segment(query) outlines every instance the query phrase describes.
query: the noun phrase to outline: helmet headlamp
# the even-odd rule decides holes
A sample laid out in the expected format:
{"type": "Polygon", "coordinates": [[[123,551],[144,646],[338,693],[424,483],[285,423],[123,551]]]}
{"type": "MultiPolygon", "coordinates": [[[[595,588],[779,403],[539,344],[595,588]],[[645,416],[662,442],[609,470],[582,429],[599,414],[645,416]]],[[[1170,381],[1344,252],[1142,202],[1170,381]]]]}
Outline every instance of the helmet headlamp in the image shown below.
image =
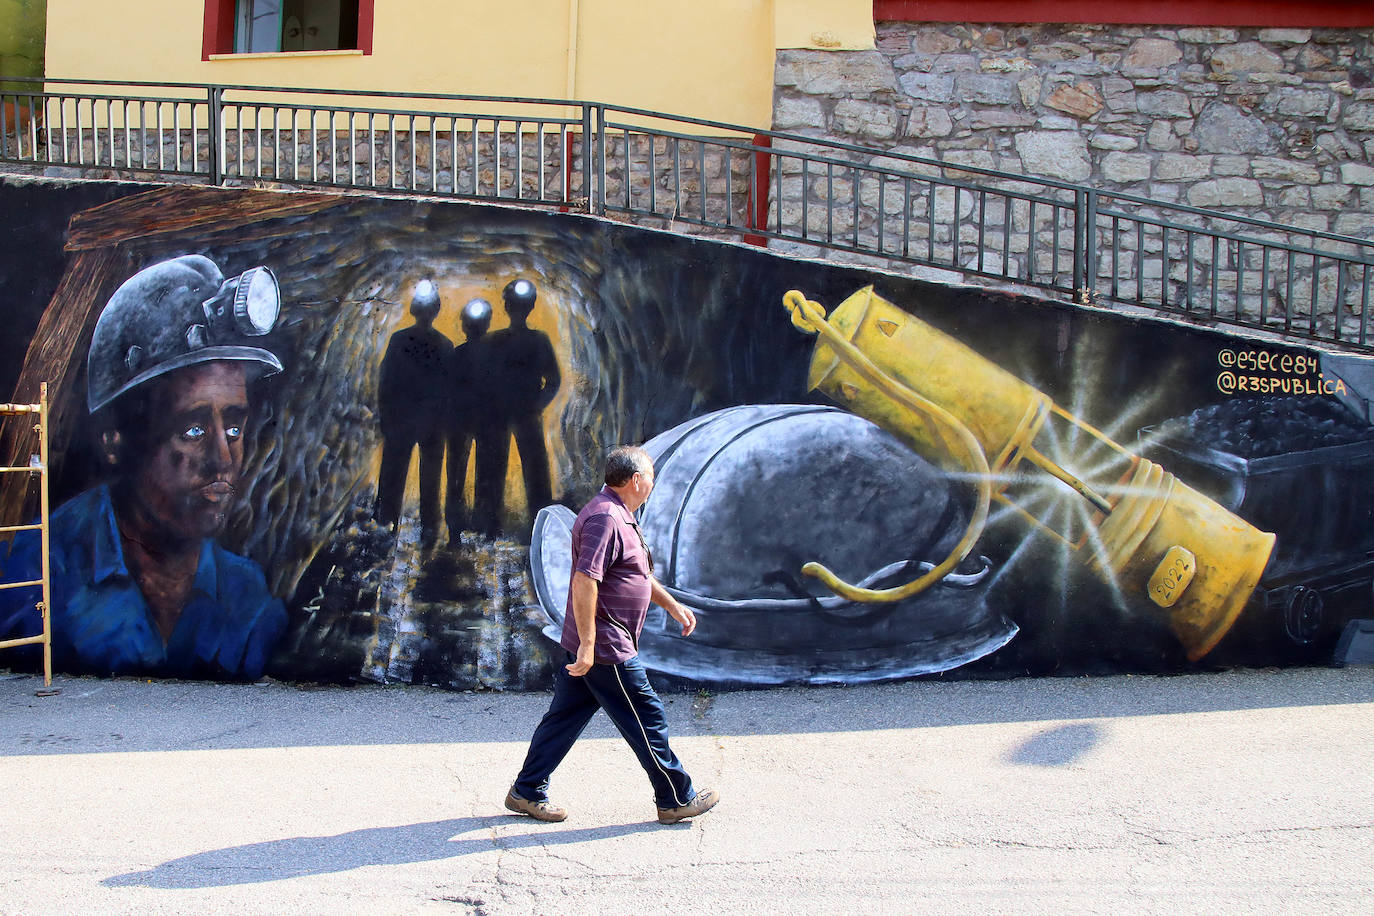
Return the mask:
{"type": "Polygon", "coordinates": [[[280,311],[281,296],[278,283],[270,268],[258,266],[224,282],[215,295],[204,303],[206,314],[212,325],[227,329],[226,324],[231,320],[234,329],[246,336],[261,336],[270,332],[274,327],[280,311]]]}
{"type": "Polygon", "coordinates": [[[464,305],[461,314],[461,320],[466,324],[473,324],[485,326],[490,322],[493,312],[492,305],[484,298],[474,298],[464,305]]]}
{"type": "Polygon", "coordinates": [[[253,267],[239,276],[234,297],[234,318],[239,331],[250,336],[261,336],[271,331],[275,325],[280,309],[280,294],[278,282],[272,272],[266,266],[253,267]]]}

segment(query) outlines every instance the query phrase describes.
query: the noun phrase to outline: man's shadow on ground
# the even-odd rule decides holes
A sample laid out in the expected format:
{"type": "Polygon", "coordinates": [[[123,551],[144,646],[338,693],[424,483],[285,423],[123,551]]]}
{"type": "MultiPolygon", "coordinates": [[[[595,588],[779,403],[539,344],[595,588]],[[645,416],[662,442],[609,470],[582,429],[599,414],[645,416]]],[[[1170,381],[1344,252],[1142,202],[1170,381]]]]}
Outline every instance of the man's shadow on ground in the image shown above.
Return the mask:
{"type": "Polygon", "coordinates": [[[518,820],[534,829],[526,833],[493,838],[490,831],[500,825],[517,821],[514,817],[500,815],[454,819],[389,827],[360,829],[332,836],[296,837],[206,851],[174,859],[144,871],[112,876],[101,881],[105,887],[146,887],[168,889],[196,889],[260,883],[313,875],[335,873],[373,865],[395,865],[447,859],[491,849],[506,850],[607,839],[662,827],[655,822],[649,822],[568,830],[542,825],[523,818],[518,820]],[[478,836],[461,836],[480,830],[478,836]]]}

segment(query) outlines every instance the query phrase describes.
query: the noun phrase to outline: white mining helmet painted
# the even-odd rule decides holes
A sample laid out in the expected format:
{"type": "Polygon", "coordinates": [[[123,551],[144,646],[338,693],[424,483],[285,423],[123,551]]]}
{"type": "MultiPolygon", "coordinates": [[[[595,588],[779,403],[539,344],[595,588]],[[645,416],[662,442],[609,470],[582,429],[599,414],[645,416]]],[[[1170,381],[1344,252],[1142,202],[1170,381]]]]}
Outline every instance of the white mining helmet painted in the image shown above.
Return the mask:
{"type": "Polygon", "coordinates": [[[503,289],[503,297],[506,302],[521,307],[527,311],[532,309],[537,296],[537,291],[534,284],[529,280],[521,278],[511,282],[503,289]]]}
{"type": "Polygon", "coordinates": [[[431,279],[422,279],[416,285],[411,305],[412,310],[416,310],[437,312],[440,307],[440,298],[437,287],[431,279]]]}
{"type": "Polygon", "coordinates": [[[463,308],[461,314],[461,322],[465,330],[472,330],[479,329],[484,332],[489,326],[493,312],[491,304],[485,299],[478,297],[470,300],[463,308]]]}
{"type": "Polygon", "coordinates": [[[281,300],[278,282],[270,269],[258,265],[226,281],[213,261],[199,255],[186,255],[149,266],[125,281],[112,295],[97,321],[88,355],[88,406],[92,413],[111,403],[115,398],[152,379],[181,368],[215,360],[242,361],[250,367],[250,379],[282,371],[282,363],[271,351],[251,344],[252,339],[267,334],[276,326],[281,300]]]}
{"type": "MultiPolygon", "coordinates": [[[[871,422],[849,412],[817,405],[748,405],[696,417],[654,437],[643,446],[656,463],[656,488],[637,515],[661,585],[697,616],[697,631],[688,639],[662,611],[652,607],[637,649],[649,669],[697,681],[764,685],[791,683],[856,683],[949,670],[995,651],[1014,637],[1018,627],[986,604],[992,578],[987,558],[973,557],[923,593],[889,604],[861,604],[827,592],[816,580],[795,575],[803,559],[816,559],[869,588],[929,571],[965,528],[970,504],[964,486],[871,422]]],[[[560,505],[539,511],[531,544],[531,569],[536,595],[550,625],[544,631],[557,640],[566,612],[573,512],[560,505]]]]}

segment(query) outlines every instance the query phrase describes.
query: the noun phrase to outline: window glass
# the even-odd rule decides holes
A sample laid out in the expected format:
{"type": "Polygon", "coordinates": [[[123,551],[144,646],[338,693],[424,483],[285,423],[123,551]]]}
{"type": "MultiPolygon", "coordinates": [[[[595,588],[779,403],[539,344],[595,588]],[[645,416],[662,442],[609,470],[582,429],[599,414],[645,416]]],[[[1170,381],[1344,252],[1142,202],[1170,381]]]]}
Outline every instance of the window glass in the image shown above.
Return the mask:
{"type": "Polygon", "coordinates": [[[281,0],[238,0],[236,15],[236,31],[235,50],[240,53],[269,52],[281,51],[281,0]]]}
{"type": "Polygon", "coordinates": [[[236,0],[235,51],[240,53],[345,49],[357,47],[358,0],[236,0]]]}

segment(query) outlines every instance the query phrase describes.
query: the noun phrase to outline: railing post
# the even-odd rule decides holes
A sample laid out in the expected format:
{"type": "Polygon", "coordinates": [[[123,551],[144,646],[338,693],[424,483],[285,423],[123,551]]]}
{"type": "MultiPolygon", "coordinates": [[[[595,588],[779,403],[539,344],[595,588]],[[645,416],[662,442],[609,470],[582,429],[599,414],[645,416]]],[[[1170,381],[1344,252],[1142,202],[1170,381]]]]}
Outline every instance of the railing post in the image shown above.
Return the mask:
{"type": "Polygon", "coordinates": [[[1087,192],[1087,216],[1085,226],[1085,269],[1083,289],[1083,303],[1088,304],[1093,302],[1095,294],[1099,252],[1096,229],[1099,201],[1099,191],[1090,188],[1087,192]]]}
{"type": "Polygon", "coordinates": [[[1095,189],[1077,188],[1075,192],[1074,275],[1075,300],[1082,304],[1090,304],[1093,298],[1096,269],[1096,237],[1097,193],[1095,189]]]}
{"type": "Polygon", "coordinates": [[[592,212],[592,177],[593,171],[594,147],[592,105],[584,102],[580,104],[582,109],[582,178],[582,190],[587,202],[586,206],[587,212],[592,212]]]}
{"type": "MultiPolygon", "coordinates": [[[[7,105],[5,93],[0,92],[0,160],[10,156],[8,138],[9,128],[8,124],[7,105]]],[[[18,126],[19,120],[19,97],[16,92],[12,110],[13,118],[16,124],[16,139],[20,136],[18,126]]]]}
{"type": "Polygon", "coordinates": [[[207,100],[209,140],[208,144],[209,174],[212,185],[222,184],[221,136],[222,102],[223,88],[218,86],[206,86],[207,100]]]}
{"type": "Polygon", "coordinates": [[[606,211],[606,137],[604,107],[596,104],[595,128],[596,138],[596,195],[594,205],[590,211],[599,215],[604,215],[606,211]]]}
{"type": "MultiPolygon", "coordinates": [[[[754,149],[752,154],[753,162],[746,215],[746,228],[754,230],[766,230],[769,206],[769,191],[771,184],[772,137],[765,134],[755,134],[752,141],[754,149]]],[[[767,237],[754,233],[745,233],[743,238],[746,243],[759,246],[767,246],[767,237]]]]}

